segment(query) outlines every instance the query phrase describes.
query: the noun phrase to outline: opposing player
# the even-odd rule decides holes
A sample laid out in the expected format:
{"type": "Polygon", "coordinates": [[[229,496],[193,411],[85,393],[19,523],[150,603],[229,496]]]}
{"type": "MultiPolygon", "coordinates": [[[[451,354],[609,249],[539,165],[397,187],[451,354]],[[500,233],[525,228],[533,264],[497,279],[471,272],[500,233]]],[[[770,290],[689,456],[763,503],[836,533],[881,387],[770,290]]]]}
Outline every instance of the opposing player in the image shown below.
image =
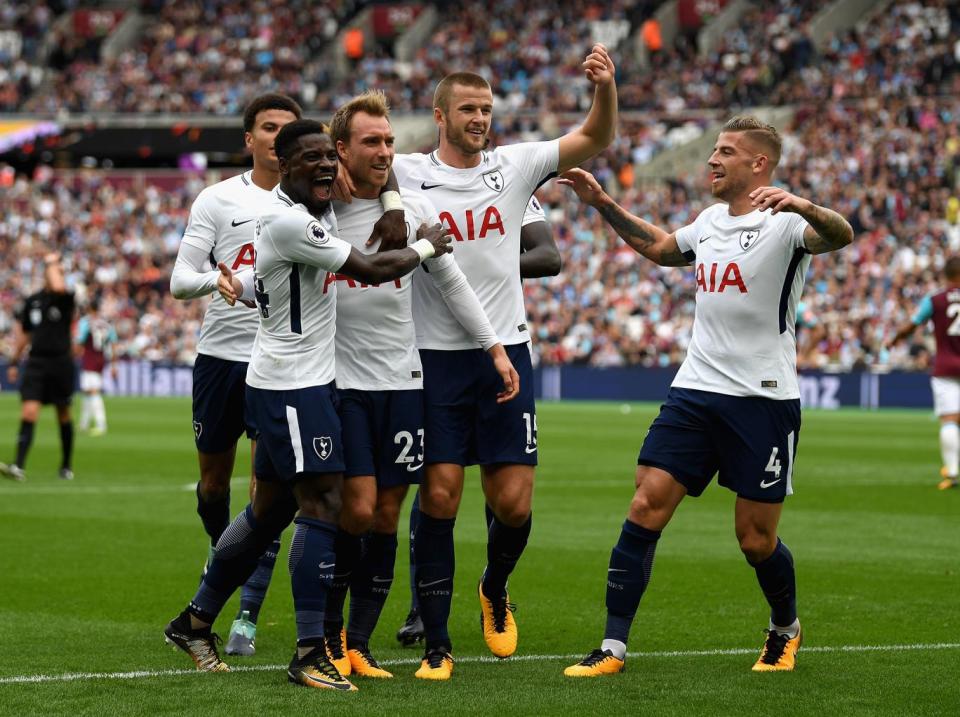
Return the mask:
{"type": "Polygon", "coordinates": [[[444,681],[453,674],[452,644],[447,626],[451,602],[454,567],[453,529],[463,487],[465,465],[480,464],[485,500],[495,514],[488,531],[488,562],[478,587],[482,629],[487,645],[497,657],[508,657],[516,651],[517,631],[506,589],[507,581],[526,545],[531,527],[531,503],[538,446],[530,357],[519,269],[521,225],[528,200],[541,182],[594,156],[614,139],[617,116],[617,99],[613,63],[602,45],[595,45],[583,65],[587,79],[595,85],[593,104],[583,125],[557,140],[500,147],[485,151],[493,107],[493,93],[485,79],[471,72],[447,75],[436,87],[433,115],[439,130],[439,148],[430,154],[398,155],[394,167],[402,187],[425,192],[455,240],[455,255],[520,376],[520,395],[515,401],[497,404],[494,399],[499,378],[474,340],[457,324],[434,287],[424,281],[414,284],[414,306],[424,306],[432,321],[417,325],[417,341],[424,367],[427,445],[425,475],[420,491],[421,518],[415,543],[419,604],[425,631],[426,652],[417,677],[444,681]]]}
{"type": "Polygon", "coordinates": [[[102,393],[104,368],[110,363],[112,375],[116,379],[116,367],[112,364],[113,348],[117,341],[117,334],[111,325],[99,315],[99,300],[95,298],[88,305],[87,310],[77,326],[75,342],[79,352],[81,365],[80,388],[84,394],[79,425],[81,431],[89,431],[91,436],[100,436],[105,434],[107,429],[106,413],[102,393]]]}
{"type": "Polygon", "coordinates": [[[72,454],[74,435],[70,406],[76,382],[76,374],[71,347],[71,329],[75,308],[74,294],[67,289],[59,253],[47,253],[44,257],[44,289],[26,298],[18,316],[19,322],[15,327],[14,345],[8,370],[8,380],[15,384],[19,375],[18,363],[29,346],[29,353],[20,387],[22,405],[15,460],[11,465],[0,463],[0,474],[17,481],[25,480],[25,463],[33,438],[35,426],[42,404],[53,404],[56,410],[62,447],[62,459],[58,477],[67,480],[73,479],[72,454]]]}
{"type": "MultiPolygon", "coordinates": [[[[166,638],[191,656],[199,670],[228,671],[218,654],[211,626],[232,592],[252,574],[261,553],[296,515],[296,527],[290,551],[290,567],[297,626],[297,648],[288,670],[289,680],[309,687],[355,690],[330,662],[324,647],[324,609],[335,562],[334,547],[344,464],[340,422],[336,411],[334,346],[336,291],[325,281],[329,272],[339,272],[371,285],[402,277],[432,255],[449,252],[449,240],[439,225],[420,232],[426,236],[404,249],[365,256],[335,236],[336,222],[329,205],[337,169],[337,153],[322,124],[305,119],[286,124],[274,138],[281,179],[273,200],[256,223],[255,275],[244,289],[235,276],[235,295],[257,302],[260,323],[247,372],[247,400],[260,431],[255,462],[256,485],[251,503],[232,523],[218,540],[214,557],[192,602],[165,630],[166,638]]],[[[229,276],[229,267],[221,262],[220,271],[229,276]]]]}
{"type": "MultiPolygon", "coordinates": [[[[327,282],[337,288],[336,370],[346,465],[340,525],[336,541],[336,568],[326,610],[327,649],[341,673],[385,678],[393,676],[377,664],[368,646],[393,580],[399,513],[410,484],[419,483],[424,457],[423,372],[415,344],[414,321],[430,321],[430,316],[415,317],[412,312],[412,282],[433,282],[452,314],[490,358],[501,379],[498,401],[507,401],[517,394],[519,379],[478,300],[450,253],[424,262],[423,271],[379,286],[364,285],[343,274],[328,274],[327,282]],[[348,590],[351,596],[349,624],[343,641],[343,606],[348,590]]],[[[340,237],[363,254],[378,250],[365,244],[383,210],[378,200],[394,158],[394,138],[384,93],[372,90],[349,101],[336,112],[330,126],[342,167],[348,171],[356,188],[352,203],[334,202],[340,237]]],[[[402,194],[410,240],[421,224],[439,224],[435,210],[423,194],[408,189],[402,194]]]]}
{"type": "Polygon", "coordinates": [[[931,379],[931,386],[934,402],[934,410],[940,421],[939,439],[943,465],[938,489],[945,490],[957,487],[960,458],[960,356],[960,332],[957,328],[957,315],[960,311],[960,257],[952,257],[947,260],[943,270],[946,285],[943,289],[925,297],[911,320],[903,325],[890,340],[891,347],[913,334],[921,325],[932,322],[936,344],[936,351],[931,379]]]}
{"type": "Polygon", "coordinates": [[[853,240],[852,228],[839,214],[770,184],[781,154],[781,141],[775,128],[752,117],[734,117],[723,126],[709,160],[712,194],[721,201],[703,210],[693,223],[671,233],[626,212],[611,199],[589,173],[574,169],[559,180],[573,188],[581,200],[595,207],[631,248],[663,267],[695,264],[696,308],[691,344],[660,412],[650,428],[639,455],[634,499],[609,563],[606,598],[607,622],[603,644],[564,673],[573,677],[606,675],[623,671],[629,629],[650,577],[657,541],[684,496],[699,496],[718,471],[720,484],[736,493],[735,528],[740,547],[755,574],[771,609],[766,641],[753,671],[793,670],[802,637],[797,611],[793,557],[776,533],[784,499],[793,492],[792,478],[800,428],[800,402],[796,370],[795,313],[810,255],[841,249],[853,240]]]}
{"type": "MultiPolygon", "coordinates": [[[[253,169],[204,189],[194,202],[171,277],[171,293],[181,301],[207,296],[217,291],[218,263],[225,262],[233,271],[254,265],[254,228],[260,208],[271,200],[271,191],[279,181],[278,161],[274,149],[275,136],[284,125],[301,117],[301,107],[284,95],[267,94],[254,99],[245,110],[243,121],[245,145],[253,158],[253,169]]],[[[245,431],[251,442],[251,461],[255,451],[256,428],[245,404],[245,375],[258,324],[255,313],[232,309],[216,294],[208,305],[202,324],[193,374],[193,425],[201,475],[196,489],[198,514],[210,541],[208,561],[212,558],[214,547],[230,521],[230,486],[238,440],[245,431]]],[[[279,549],[279,540],[265,551],[260,566],[242,595],[240,610],[229,634],[227,653],[251,656],[255,651],[256,625],[279,549]]]]}

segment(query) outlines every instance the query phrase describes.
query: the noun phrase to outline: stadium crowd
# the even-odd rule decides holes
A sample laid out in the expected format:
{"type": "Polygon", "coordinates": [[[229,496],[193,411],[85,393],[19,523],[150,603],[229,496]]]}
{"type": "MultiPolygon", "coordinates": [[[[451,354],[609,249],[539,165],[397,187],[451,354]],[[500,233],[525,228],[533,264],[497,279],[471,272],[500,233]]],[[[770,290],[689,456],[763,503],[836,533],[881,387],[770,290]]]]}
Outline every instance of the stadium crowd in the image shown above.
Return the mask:
{"type": "MultiPolygon", "coordinates": [[[[960,3],[937,0],[896,0],[863,31],[837,36],[819,56],[813,49],[808,21],[823,4],[812,0],[754,3],[740,27],[764,27],[762,38],[738,29],[725,34],[718,50],[701,56],[688,40],[652,54],[653,71],[643,71],[627,57],[620,64],[621,106],[674,113],[775,102],[799,107],[786,137],[781,182],[847,215],[859,237],[851,250],[814,259],[798,323],[801,366],[849,368],[867,365],[926,368],[930,346],[919,338],[888,353],[883,342],[939,280],[936,272],[949,252],[960,250],[957,175],[960,168],[960,72],[960,3]]],[[[24,42],[16,63],[0,63],[0,108],[238,113],[251,95],[273,88],[299,97],[312,109],[328,109],[368,85],[383,87],[398,110],[430,108],[434,77],[444,69],[481,60],[500,100],[493,133],[499,143],[541,138],[584,100],[577,38],[591,34],[585,23],[602,23],[613,34],[646,18],[657,3],[625,0],[599,4],[581,0],[560,3],[558,13],[507,1],[496,15],[473,1],[452,3],[412,63],[401,66],[380,48],[358,64],[347,82],[332,87],[320,52],[358,5],[348,0],[261,2],[252,7],[226,0],[182,0],[144,5],[156,14],[135,48],[101,61],[79,49],[48,89],[27,99],[42,38],[61,7],[50,3],[5,3],[2,26],[18,28],[24,42]],[[273,51],[275,37],[284,37],[286,49],[273,51]]],[[[0,250],[18,259],[0,268],[0,331],[9,328],[16,302],[39,277],[39,255],[52,243],[65,249],[69,282],[85,297],[102,294],[102,311],[116,323],[123,355],[184,362],[192,358],[203,302],[174,302],[167,291],[169,274],[192,200],[208,178],[189,175],[163,185],[114,181],[95,173],[56,174],[43,169],[31,181],[21,177],[0,187],[6,214],[0,218],[0,250]]],[[[526,283],[536,359],[545,364],[569,363],[666,365],[679,363],[689,340],[694,296],[690,270],[663,270],[639,260],[599,219],[561,188],[548,183],[540,192],[565,261],[561,276],[526,283]]],[[[680,227],[711,201],[703,176],[681,176],[637,186],[633,170],[662,148],[702,130],[714,116],[705,113],[670,121],[627,114],[617,140],[590,168],[626,208],[665,226],[680,227]]]]}

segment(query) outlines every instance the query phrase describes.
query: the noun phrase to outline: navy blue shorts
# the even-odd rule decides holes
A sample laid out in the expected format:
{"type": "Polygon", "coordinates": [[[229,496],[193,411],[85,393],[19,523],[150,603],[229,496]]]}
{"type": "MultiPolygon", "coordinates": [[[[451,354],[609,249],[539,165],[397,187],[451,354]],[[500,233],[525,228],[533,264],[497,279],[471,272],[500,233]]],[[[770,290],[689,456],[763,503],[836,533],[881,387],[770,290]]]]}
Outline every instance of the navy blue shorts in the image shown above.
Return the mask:
{"type": "Polygon", "coordinates": [[[245,430],[249,439],[257,438],[256,424],[245,400],[245,382],[247,363],[226,360],[198,353],[193,372],[193,425],[197,450],[203,453],[220,453],[233,447],[245,430]]]}
{"type": "Polygon", "coordinates": [[[256,447],[255,474],[258,480],[280,482],[295,481],[304,473],[341,473],[344,469],[344,455],[341,436],[341,425],[337,412],[338,400],[333,382],[325,385],[291,390],[272,390],[246,387],[247,401],[261,430],[256,447]]]}
{"type": "Polygon", "coordinates": [[[419,483],[424,462],[424,415],[422,390],[373,390],[342,389],[338,391],[340,403],[339,410],[342,426],[346,468],[344,477],[363,476],[375,476],[379,487],[385,488],[419,483]]]}
{"type": "Polygon", "coordinates": [[[801,423],[799,399],[775,400],[759,397],[741,397],[683,388],[671,388],[645,439],[637,463],[666,470],[687,489],[689,495],[699,496],[717,472],[719,484],[750,500],[773,503],[781,502],[792,493],[792,476],[801,423]]]}
{"type": "Polygon", "coordinates": [[[512,400],[499,405],[496,401],[497,393],[503,390],[502,381],[489,356],[481,349],[420,351],[424,372],[424,391],[427,463],[450,463],[462,465],[522,464],[537,465],[537,433],[532,366],[527,343],[506,346],[507,353],[519,375],[521,392],[512,400]]]}

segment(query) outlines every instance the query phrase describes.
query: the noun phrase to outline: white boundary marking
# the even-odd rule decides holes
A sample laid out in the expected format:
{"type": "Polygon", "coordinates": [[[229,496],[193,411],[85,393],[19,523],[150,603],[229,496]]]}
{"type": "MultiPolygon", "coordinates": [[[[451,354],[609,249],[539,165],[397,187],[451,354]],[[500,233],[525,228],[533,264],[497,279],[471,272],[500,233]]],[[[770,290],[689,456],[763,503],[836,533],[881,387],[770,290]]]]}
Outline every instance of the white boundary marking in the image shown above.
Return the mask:
{"type": "MultiPolygon", "coordinates": [[[[143,670],[124,672],[101,673],[89,672],[54,675],[25,675],[0,678],[0,684],[29,684],[94,680],[119,680],[203,674],[195,669],[173,669],[169,670],[143,670]]],[[[960,643],[921,643],[917,644],[816,646],[802,648],[803,653],[888,652],[898,652],[960,649],[960,643]]],[[[757,648],[734,648],[709,650],[632,652],[626,654],[632,658],[684,657],[753,655],[759,652],[757,648]]],[[[503,660],[490,656],[467,656],[455,658],[458,663],[484,663],[507,664],[514,662],[525,662],[555,660],[569,660],[583,657],[583,653],[560,655],[519,655],[503,660]]],[[[284,671],[288,665],[272,665],[241,665],[231,668],[232,672],[284,671]]],[[[403,658],[379,661],[383,665],[419,665],[419,658],[403,658]]]]}

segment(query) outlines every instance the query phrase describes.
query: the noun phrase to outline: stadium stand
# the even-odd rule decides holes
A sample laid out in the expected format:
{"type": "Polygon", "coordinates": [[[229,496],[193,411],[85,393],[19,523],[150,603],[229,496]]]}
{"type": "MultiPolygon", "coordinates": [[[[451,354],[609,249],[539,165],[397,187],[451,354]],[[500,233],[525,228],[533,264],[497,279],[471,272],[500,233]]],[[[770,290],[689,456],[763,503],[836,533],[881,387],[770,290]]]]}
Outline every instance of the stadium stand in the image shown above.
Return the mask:
{"type": "MultiPolygon", "coordinates": [[[[696,136],[739,107],[765,103],[791,105],[795,115],[787,131],[781,181],[845,213],[859,235],[851,250],[814,259],[798,324],[800,365],[823,368],[893,367],[924,369],[930,357],[929,337],[886,351],[883,341],[934,285],[945,256],[960,249],[958,174],[960,167],[960,72],[960,2],[896,0],[867,23],[813,46],[809,22],[826,3],[801,0],[749,4],[739,26],[765,28],[764,33],[727,31],[715,49],[703,54],[685,36],[652,55],[650,70],[624,52],[620,83],[622,106],[644,111],[624,114],[619,139],[590,168],[625,207],[664,225],[680,227],[711,201],[702,175],[682,173],[662,181],[640,180],[634,172],[660,150],[696,136]]],[[[579,39],[602,27],[615,39],[637,33],[658,2],[560,2],[559,15],[510,1],[494,16],[479,2],[450,3],[410,62],[396,61],[386,45],[373,45],[346,80],[333,85],[318,51],[359,13],[361,2],[265,3],[263,20],[255,23],[242,4],[223,0],[143,4],[144,29],[128,48],[100,58],[101,33],[73,45],[59,41],[71,34],[58,4],[5,3],[2,28],[20,37],[15,60],[0,71],[0,108],[45,111],[201,112],[236,116],[250,95],[272,88],[294,93],[315,110],[328,108],[366,86],[385,87],[399,110],[428,109],[436,74],[482,57],[502,101],[495,125],[495,139],[506,143],[556,134],[586,95],[578,85],[579,39]],[[297,51],[271,50],[278,35],[297,51]]],[[[192,356],[201,303],[172,301],[166,292],[169,273],[192,198],[212,177],[196,174],[65,172],[40,168],[33,177],[0,182],[0,196],[10,209],[0,220],[0,250],[18,259],[0,269],[0,330],[9,329],[16,300],[38,277],[37,258],[42,245],[51,241],[67,249],[69,277],[82,294],[103,293],[103,312],[117,322],[121,354],[180,361],[192,356]]],[[[537,360],[543,364],[674,365],[682,359],[692,324],[694,287],[689,270],[661,270],[634,257],[591,210],[586,210],[561,188],[548,184],[540,191],[565,261],[561,276],[526,283],[537,360]]]]}

